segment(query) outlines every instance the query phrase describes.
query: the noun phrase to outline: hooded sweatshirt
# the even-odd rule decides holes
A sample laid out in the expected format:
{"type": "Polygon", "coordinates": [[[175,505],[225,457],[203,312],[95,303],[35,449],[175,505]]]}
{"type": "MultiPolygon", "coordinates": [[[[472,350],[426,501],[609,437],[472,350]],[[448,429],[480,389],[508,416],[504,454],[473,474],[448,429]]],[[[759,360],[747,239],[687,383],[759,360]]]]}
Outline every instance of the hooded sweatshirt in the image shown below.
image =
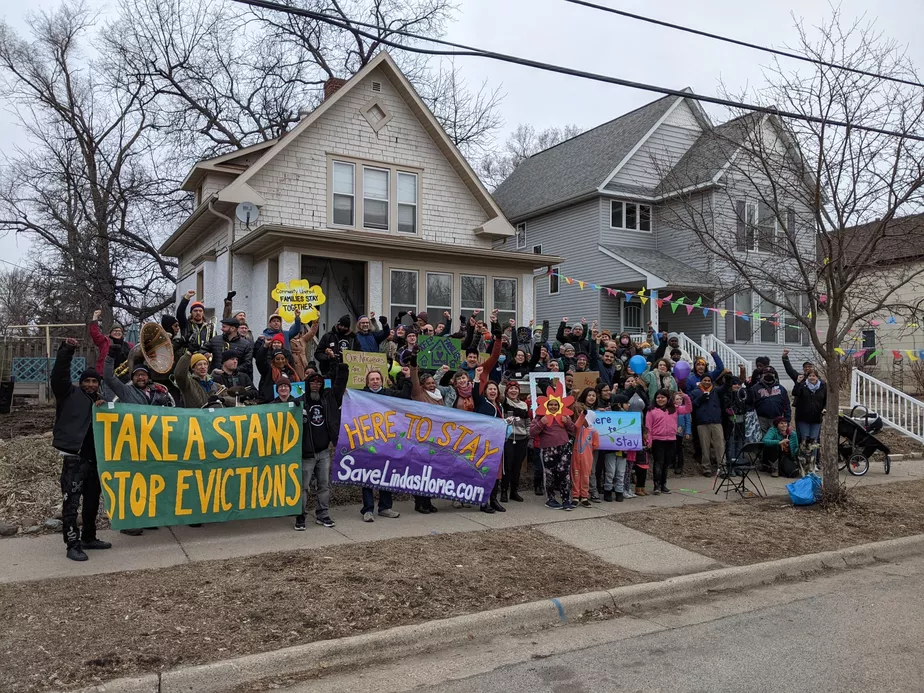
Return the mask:
{"type": "Polygon", "coordinates": [[[781,416],[787,421],[791,421],[791,410],[789,397],[786,390],[774,376],[774,384],[767,385],[762,380],[751,387],[751,395],[756,413],[759,417],[771,419],[781,416]]]}
{"type": "Polygon", "coordinates": [[[692,410],[689,396],[683,394],[684,404],[680,407],[675,408],[673,413],[655,406],[649,410],[645,418],[645,426],[648,432],[650,440],[675,441],[677,435],[678,419],[679,414],[689,414],[692,410]]]}
{"type": "Polygon", "coordinates": [[[722,387],[711,386],[707,391],[700,382],[691,392],[690,396],[694,410],[697,415],[696,419],[697,425],[722,424],[723,395],[726,388],[722,387]]]}

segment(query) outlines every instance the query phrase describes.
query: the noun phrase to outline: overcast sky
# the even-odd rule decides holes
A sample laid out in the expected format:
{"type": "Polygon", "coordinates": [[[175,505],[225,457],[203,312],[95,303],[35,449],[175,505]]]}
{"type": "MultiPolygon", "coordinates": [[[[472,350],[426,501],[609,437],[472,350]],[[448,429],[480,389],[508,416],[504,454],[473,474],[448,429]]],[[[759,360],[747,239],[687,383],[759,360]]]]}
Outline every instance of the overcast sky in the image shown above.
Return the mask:
{"type": "MultiPolygon", "coordinates": [[[[720,80],[733,92],[762,84],[761,66],[769,63],[770,55],[584,8],[560,0],[458,0],[460,14],[448,33],[449,40],[575,68],[673,88],[690,87],[700,93],[715,94],[720,80]]],[[[457,64],[472,87],[487,79],[492,86],[500,86],[505,94],[501,109],[508,131],[523,121],[539,128],[574,123],[587,129],[654,99],[659,95],[477,58],[457,58],[457,64]]],[[[595,0],[602,4],[777,48],[797,44],[791,13],[815,25],[831,14],[829,0],[757,0],[746,5],[739,0],[656,0],[595,0]]],[[[841,0],[840,5],[844,17],[874,19],[878,30],[905,46],[918,68],[924,71],[924,45],[919,36],[924,23],[923,0],[891,0],[874,4],[866,0],[841,0]]],[[[20,31],[26,11],[54,7],[59,0],[0,1],[0,16],[20,31]]],[[[13,145],[27,145],[8,111],[0,111],[0,150],[9,151],[13,145]]],[[[24,239],[0,238],[0,259],[16,262],[28,251],[24,239]]],[[[104,9],[112,2],[87,0],[89,5],[104,9]]],[[[719,108],[706,108],[719,121],[724,116],[719,108]]]]}

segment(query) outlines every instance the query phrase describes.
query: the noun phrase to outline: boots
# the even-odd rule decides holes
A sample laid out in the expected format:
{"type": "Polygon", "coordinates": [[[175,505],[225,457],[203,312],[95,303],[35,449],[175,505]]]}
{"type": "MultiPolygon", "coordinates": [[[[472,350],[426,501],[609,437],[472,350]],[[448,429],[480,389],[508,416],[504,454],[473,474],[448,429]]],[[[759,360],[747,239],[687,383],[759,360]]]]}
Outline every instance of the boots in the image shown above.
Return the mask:
{"type": "Polygon", "coordinates": [[[500,502],[504,503],[508,502],[508,492],[506,488],[501,489],[500,502]]]}
{"type": "Polygon", "coordinates": [[[635,489],[635,494],[638,496],[646,496],[648,495],[644,487],[638,487],[638,485],[635,489]]]}
{"type": "Polygon", "coordinates": [[[542,482],[537,480],[534,484],[534,491],[536,496],[541,496],[544,494],[542,482]]]}
{"type": "Polygon", "coordinates": [[[497,512],[506,512],[506,509],[498,502],[498,498],[499,482],[495,482],[495,484],[492,490],[489,504],[492,509],[497,512]]]}

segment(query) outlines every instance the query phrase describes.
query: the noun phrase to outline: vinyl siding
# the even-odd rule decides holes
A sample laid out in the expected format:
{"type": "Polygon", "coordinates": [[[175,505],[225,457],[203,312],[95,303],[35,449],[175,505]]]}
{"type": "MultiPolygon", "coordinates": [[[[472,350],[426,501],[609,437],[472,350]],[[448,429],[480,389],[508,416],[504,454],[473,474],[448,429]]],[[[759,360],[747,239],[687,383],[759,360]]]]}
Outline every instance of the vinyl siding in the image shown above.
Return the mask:
{"type": "MultiPolygon", "coordinates": [[[[616,248],[621,247],[627,247],[645,249],[655,249],[655,237],[653,232],[649,232],[630,230],[610,229],[611,217],[611,202],[618,199],[624,202],[631,202],[631,198],[623,198],[601,197],[599,201],[600,223],[602,244],[616,248]]],[[[653,225],[657,225],[656,212],[653,208],[653,225]]]]}
{"type": "Polygon", "coordinates": [[[713,224],[712,194],[708,191],[694,194],[684,198],[671,200],[657,206],[654,211],[654,248],[695,268],[708,271],[714,263],[714,255],[708,253],[696,230],[704,230],[708,233],[713,224]]]}
{"type": "MultiPolygon", "coordinates": [[[[666,173],[671,170],[702,133],[694,119],[696,129],[663,123],[627,162],[607,187],[617,188],[621,184],[654,188],[659,184],[666,173]]],[[[685,102],[679,108],[689,109],[685,102]]]]}

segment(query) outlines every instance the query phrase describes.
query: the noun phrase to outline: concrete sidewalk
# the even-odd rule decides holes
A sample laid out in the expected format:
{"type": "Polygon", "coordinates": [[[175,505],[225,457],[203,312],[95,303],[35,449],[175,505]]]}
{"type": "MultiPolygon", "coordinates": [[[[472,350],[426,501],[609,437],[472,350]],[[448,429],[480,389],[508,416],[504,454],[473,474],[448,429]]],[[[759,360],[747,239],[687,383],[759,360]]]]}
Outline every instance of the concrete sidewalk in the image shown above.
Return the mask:
{"type": "MultiPolygon", "coordinates": [[[[641,497],[621,503],[602,503],[568,512],[546,509],[543,498],[529,493],[524,503],[507,503],[508,513],[485,514],[475,508],[453,509],[447,501],[437,501],[438,515],[414,513],[411,501],[395,504],[402,517],[393,521],[377,516],[374,523],[362,523],[358,505],[332,507],[330,513],[337,526],[332,530],[310,523],[306,532],[294,532],[292,518],[237,521],[192,528],[180,526],[145,532],[140,538],[109,531],[100,532],[100,538],[113,543],[113,550],[91,553],[89,562],[77,563],[66,560],[61,535],[0,539],[0,583],[87,575],[172,566],[192,562],[256,555],[263,553],[456,532],[468,532],[511,527],[537,526],[547,533],[620,566],[648,574],[672,575],[696,572],[716,566],[714,561],[605,519],[609,516],[661,507],[726,502],[724,493],[717,495],[712,492],[713,480],[702,477],[672,477],[669,481],[673,494],[641,497]]],[[[874,464],[866,477],[848,477],[848,486],[890,483],[924,478],[924,462],[917,460],[895,462],[890,476],[883,475],[881,464],[874,464]]],[[[791,480],[762,477],[769,495],[785,494],[785,485],[791,480]]]]}

